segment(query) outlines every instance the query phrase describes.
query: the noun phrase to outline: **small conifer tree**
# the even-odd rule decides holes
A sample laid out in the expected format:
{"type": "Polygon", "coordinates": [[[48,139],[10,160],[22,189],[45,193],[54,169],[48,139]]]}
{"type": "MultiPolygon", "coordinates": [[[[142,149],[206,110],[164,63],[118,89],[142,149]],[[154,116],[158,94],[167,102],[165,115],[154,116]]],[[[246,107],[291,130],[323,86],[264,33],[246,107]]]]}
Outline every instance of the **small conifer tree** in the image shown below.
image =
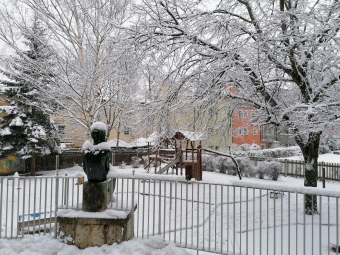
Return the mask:
{"type": "Polygon", "coordinates": [[[11,154],[16,154],[22,157],[30,157],[36,154],[43,155],[60,153],[58,134],[58,130],[50,116],[53,110],[53,103],[40,91],[46,91],[51,84],[54,78],[53,71],[53,55],[47,43],[46,36],[46,31],[41,25],[38,19],[34,17],[32,27],[23,33],[25,39],[24,43],[26,47],[24,50],[18,50],[12,60],[6,68],[2,68],[1,73],[8,79],[1,81],[7,106],[1,106],[0,109],[5,115],[0,119],[0,158],[4,158],[11,154]]]}

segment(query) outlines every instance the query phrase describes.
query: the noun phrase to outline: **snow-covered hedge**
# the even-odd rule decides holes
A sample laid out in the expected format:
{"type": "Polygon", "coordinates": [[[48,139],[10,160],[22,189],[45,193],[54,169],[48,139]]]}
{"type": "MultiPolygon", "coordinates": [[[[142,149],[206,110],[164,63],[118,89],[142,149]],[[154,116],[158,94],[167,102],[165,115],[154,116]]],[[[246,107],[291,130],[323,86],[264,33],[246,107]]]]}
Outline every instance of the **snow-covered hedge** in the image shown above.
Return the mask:
{"type": "MultiPolygon", "coordinates": [[[[263,180],[265,177],[269,178],[273,180],[277,180],[281,172],[283,167],[282,163],[274,161],[267,161],[259,162],[256,168],[250,158],[246,157],[237,157],[236,160],[237,164],[238,164],[241,175],[247,177],[257,177],[263,180]]],[[[216,156],[208,154],[202,154],[202,170],[204,171],[217,172],[232,175],[237,175],[237,169],[236,165],[232,159],[228,157],[222,156],[216,156]]]]}
{"type": "MultiPolygon", "coordinates": [[[[203,171],[207,171],[214,172],[214,171],[231,175],[237,175],[237,169],[236,165],[232,159],[228,157],[222,156],[216,156],[207,154],[203,154],[202,157],[202,169],[203,171]]],[[[254,165],[249,158],[245,157],[239,157],[241,158],[236,158],[236,161],[239,167],[240,171],[243,176],[249,176],[253,177],[254,175],[255,170],[254,169],[254,165]]]]}
{"type": "Polygon", "coordinates": [[[284,147],[269,149],[258,150],[240,151],[235,152],[234,154],[240,157],[244,157],[249,156],[247,157],[267,158],[278,158],[296,156],[301,155],[301,151],[299,147],[297,146],[294,146],[290,147],[284,147]]]}

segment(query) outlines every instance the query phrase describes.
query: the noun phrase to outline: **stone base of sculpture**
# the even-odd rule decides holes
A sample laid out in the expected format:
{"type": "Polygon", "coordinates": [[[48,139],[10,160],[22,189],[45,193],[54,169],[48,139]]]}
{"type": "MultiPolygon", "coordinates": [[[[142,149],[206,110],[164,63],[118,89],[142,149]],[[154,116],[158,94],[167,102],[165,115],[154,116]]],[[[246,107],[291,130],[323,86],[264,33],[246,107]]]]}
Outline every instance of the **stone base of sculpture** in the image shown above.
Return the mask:
{"type": "MultiPolygon", "coordinates": [[[[126,211],[125,217],[115,218],[104,218],[100,217],[96,218],[88,217],[73,217],[78,214],[76,210],[74,214],[68,209],[61,209],[57,218],[59,226],[59,240],[72,245],[76,245],[78,248],[83,249],[88,247],[99,246],[106,244],[120,243],[129,240],[133,237],[133,214],[130,210],[129,214],[126,211]],[[67,212],[63,214],[63,210],[67,212]]],[[[108,209],[107,211],[116,211],[108,209]]],[[[119,213],[123,213],[120,210],[119,213]]]]}
{"type": "Polygon", "coordinates": [[[115,179],[109,179],[109,180],[102,182],[84,182],[83,185],[83,198],[82,211],[89,212],[99,212],[103,211],[107,209],[107,204],[111,202],[113,192],[115,184],[115,179]]]}

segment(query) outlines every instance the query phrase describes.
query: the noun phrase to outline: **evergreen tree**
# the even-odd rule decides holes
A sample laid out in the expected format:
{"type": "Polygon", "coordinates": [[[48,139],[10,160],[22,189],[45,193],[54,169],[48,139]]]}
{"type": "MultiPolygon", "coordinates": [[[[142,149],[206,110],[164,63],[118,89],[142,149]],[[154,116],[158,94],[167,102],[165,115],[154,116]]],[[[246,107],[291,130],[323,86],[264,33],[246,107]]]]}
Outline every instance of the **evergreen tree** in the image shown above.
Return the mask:
{"type": "Polygon", "coordinates": [[[0,158],[6,157],[10,154],[15,153],[25,158],[37,154],[42,155],[60,153],[58,134],[58,130],[50,116],[53,110],[53,106],[52,102],[46,99],[41,91],[46,91],[53,80],[53,72],[49,71],[53,69],[53,55],[47,43],[46,36],[46,31],[41,25],[38,19],[34,18],[32,27],[22,33],[25,39],[24,43],[27,49],[23,50],[17,50],[16,55],[6,69],[0,70],[8,79],[1,82],[4,86],[5,99],[9,105],[0,107],[0,110],[5,113],[4,117],[0,119],[0,158]]]}

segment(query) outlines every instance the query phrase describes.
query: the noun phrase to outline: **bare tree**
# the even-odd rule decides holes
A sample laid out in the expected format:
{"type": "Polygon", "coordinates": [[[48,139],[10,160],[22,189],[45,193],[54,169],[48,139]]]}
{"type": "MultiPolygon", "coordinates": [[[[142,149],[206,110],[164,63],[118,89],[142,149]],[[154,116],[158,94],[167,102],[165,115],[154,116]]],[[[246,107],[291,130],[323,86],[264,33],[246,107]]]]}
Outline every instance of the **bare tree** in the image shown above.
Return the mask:
{"type": "MultiPolygon", "coordinates": [[[[340,4],[339,0],[310,1],[282,0],[278,1],[246,0],[217,1],[215,5],[204,5],[206,1],[180,1],[164,0],[160,1],[145,1],[136,8],[141,17],[133,36],[145,49],[159,50],[163,57],[176,58],[176,68],[171,70],[176,81],[168,94],[167,101],[171,102],[180,94],[191,93],[191,103],[199,105],[220,103],[225,97],[235,99],[238,104],[256,108],[251,124],[260,125],[275,125],[289,128],[301,150],[305,161],[305,186],[316,187],[318,174],[317,167],[319,143],[322,132],[340,119],[338,94],[340,89],[339,74],[339,33],[340,25],[339,18],[340,4]]],[[[306,194],[305,209],[306,214],[313,214],[317,212],[317,201],[315,196],[306,194]]]]}
{"type": "Polygon", "coordinates": [[[56,59],[56,77],[53,90],[47,91],[40,87],[41,92],[53,99],[60,109],[59,115],[64,116],[84,127],[88,132],[93,121],[104,120],[108,126],[109,131],[115,127],[118,115],[123,113],[119,94],[132,94],[137,90],[132,88],[137,84],[137,65],[138,58],[135,51],[123,43],[124,37],[123,27],[130,17],[129,8],[130,0],[120,0],[116,1],[106,0],[88,0],[84,1],[76,0],[69,1],[31,0],[14,1],[12,6],[7,4],[1,7],[1,17],[6,25],[0,31],[0,38],[10,46],[14,48],[18,47],[14,27],[24,31],[27,26],[26,18],[33,13],[40,19],[49,32],[49,38],[54,47],[56,59]]]}

